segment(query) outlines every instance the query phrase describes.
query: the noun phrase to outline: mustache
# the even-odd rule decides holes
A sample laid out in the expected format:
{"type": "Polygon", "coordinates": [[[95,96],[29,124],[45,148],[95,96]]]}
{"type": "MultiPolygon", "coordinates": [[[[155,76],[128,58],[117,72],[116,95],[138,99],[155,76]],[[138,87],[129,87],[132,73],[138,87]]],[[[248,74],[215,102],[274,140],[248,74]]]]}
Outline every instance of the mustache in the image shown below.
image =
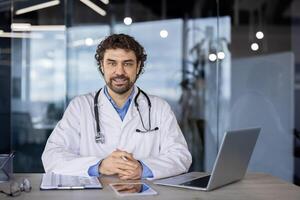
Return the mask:
{"type": "Polygon", "coordinates": [[[125,80],[129,80],[129,78],[127,76],[123,75],[117,75],[119,76],[112,77],[111,80],[121,79],[125,80]]]}

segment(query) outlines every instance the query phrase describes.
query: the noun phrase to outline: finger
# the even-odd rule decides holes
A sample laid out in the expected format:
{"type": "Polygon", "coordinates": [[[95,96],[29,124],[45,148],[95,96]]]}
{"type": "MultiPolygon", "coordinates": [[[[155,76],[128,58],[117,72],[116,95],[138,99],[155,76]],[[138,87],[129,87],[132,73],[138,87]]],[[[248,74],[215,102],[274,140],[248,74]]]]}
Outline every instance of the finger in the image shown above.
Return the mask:
{"type": "Polygon", "coordinates": [[[138,179],[137,176],[136,172],[135,171],[131,171],[129,175],[119,175],[119,178],[122,180],[129,180],[138,179]]]}
{"type": "Polygon", "coordinates": [[[128,174],[124,175],[126,174],[118,174],[119,178],[122,180],[127,180],[134,179],[134,178],[136,175],[135,171],[128,171],[128,174]]]}
{"type": "Polygon", "coordinates": [[[118,166],[116,167],[123,168],[121,167],[128,169],[135,169],[137,166],[138,168],[137,164],[131,162],[125,161],[122,159],[118,158],[114,158],[112,162],[113,167],[114,166],[118,166]]]}
{"type": "Polygon", "coordinates": [[[119,176],[129,176],[133,174],[131,172],[127,170],[124,170],[117,168],[114,170],[119,176]]]}
{"type": "Polygon", "coordinates": [[[119,164],[119,163],[115,165],[118,169],[129,171],[135,171],[136,169],[136,168],[129,165],[119,164]]]}
{"type": "Polygon", "coordinates": [[[121,158],[124,157],[131,160],[135,160],[133,156],[134,155],[125,151],[114,151],[112,154],[113,157],[117,157],[121,158]]]}
{"type": "Polygon", "coordinates": [[[120,176],[118,177],[122,180],[130,180],[130,177],[128,176],[120,176]]]}
{"type": "Polygon", "coordinates": [[[124,157],[131,159],[132,159],[132,154],[125,151],[114,151],[113,156],[117,157],[121,157],[119,158],[124,157]]]}
{"type": "Polygon", "coordinates": [[[139,167],[139,163],[138,162],[128,161],[130,160],[126,161],[122,160],[124,159],[116,158],[115,161],[115,163],[119,165],[120,167],[124,167],[126,169],[132,169],[132,170],[137,168],[139,167]]]}
{"type": "Polygon", "coordinates": [[[122,180],[136,180],[140,179],[140,177],[136,175],[132,176],[124,176],[118,177],[122,180]]]}

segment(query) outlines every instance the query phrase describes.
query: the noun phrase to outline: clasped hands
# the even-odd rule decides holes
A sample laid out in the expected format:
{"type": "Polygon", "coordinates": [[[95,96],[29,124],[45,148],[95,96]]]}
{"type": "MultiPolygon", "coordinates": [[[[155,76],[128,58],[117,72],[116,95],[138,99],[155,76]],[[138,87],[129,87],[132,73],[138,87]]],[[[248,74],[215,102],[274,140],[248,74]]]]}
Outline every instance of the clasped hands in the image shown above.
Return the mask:
{"type": "Polygon", "coordinates": [[[102,160],[101,164],[99,166],[99,171],[101,174],[108,175],[113,175],[117,174],[118,175],[120,179],[126,180],[133,179],[141,179],[142,171],[142,167],[140,162],[134,158],[132,154],[125,151],[122,151],[117,149],[116,151],[112,152],[109,156],[102,160]]]}

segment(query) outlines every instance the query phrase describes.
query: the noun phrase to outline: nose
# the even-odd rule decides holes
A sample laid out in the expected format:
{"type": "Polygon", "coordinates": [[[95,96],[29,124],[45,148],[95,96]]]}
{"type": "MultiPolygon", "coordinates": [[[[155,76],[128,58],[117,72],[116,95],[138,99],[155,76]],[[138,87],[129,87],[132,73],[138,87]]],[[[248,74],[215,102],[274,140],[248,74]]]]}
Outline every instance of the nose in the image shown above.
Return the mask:
{"type": "Polygon", "coordinates": [[[118,64],[116,68],[115,74],[116,73],[118,75],[123,75],[125,73],[124,66],[122,64],[118,64]]]}

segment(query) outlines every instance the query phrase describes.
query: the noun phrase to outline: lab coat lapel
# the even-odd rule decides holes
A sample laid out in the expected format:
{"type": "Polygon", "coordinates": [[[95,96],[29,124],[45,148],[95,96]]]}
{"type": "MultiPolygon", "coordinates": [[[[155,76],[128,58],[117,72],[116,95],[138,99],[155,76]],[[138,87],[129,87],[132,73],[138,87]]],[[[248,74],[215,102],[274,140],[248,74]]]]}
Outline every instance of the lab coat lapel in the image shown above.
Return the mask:
{"type": "Polygon", "coordinates": [[[135,103],[134,105],[134,100],[138,92],[138,89],[135,85],[134,88],[134,94],[129,107],[124,119],[123,118],[123,122],[121,127],[123,130],[124,125],[125,127],[126,125],[127,124],[134,118],[137,113],[136,112],[135,103]]]}

